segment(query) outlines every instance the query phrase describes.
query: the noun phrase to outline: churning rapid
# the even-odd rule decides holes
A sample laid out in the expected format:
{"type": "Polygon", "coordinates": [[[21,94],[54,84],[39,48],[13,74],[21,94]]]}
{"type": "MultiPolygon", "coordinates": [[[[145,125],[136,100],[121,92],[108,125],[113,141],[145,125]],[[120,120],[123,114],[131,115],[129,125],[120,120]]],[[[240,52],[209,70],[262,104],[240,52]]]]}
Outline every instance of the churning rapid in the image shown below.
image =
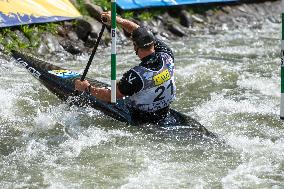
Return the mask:
{"type": "MultiPolygon", "coordinates": [[[[209,130],[219,135],[226,145],[218,145],[202,141],[182,140],[172,137],[163,137],[143,129],[129,126],[109,118],[94,109],[71,107],[54,96],[25,70],[9,60],[0,58],[0,72],[1,76],[0,89],[0,188],[284,188],[284,132],[283,123],[279,119],[280,95],[280,24],[273,24],[267,21],[262,29],[227,31],[221,31],[216,35],[204,34],[169,43],[174,50],[176,61],[177,99],[172,107],[195,118],[209,130]]],[[[110,48],[99,52],[96,56],[88,76],[110,83],[110,48]]],[[[89,56],[66,57],[65,53],[44,57],[57,65],[82,73],[89,56]]],[[[118,77],[138,61],[131,47],[118,49],[118,77]]]]}

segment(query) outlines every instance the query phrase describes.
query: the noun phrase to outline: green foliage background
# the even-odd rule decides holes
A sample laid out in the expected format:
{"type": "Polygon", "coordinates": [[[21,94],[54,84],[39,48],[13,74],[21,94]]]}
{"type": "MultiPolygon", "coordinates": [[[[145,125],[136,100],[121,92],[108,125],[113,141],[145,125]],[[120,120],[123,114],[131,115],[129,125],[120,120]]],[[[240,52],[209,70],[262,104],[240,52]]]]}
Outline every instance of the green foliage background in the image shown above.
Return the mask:
{"type": "MultiPolygon", "coordinates": [[[[58,22],[54,23],[50,23],[29,25],[24,25],[15,27],[7,28],[0,28],[0,46],[4,47],[4,52],[8,52],[13,49],[23,49],[21,48],[30,49],[34,49],[39,46],[41,34],[46,33],[51,33],[56,35],[58,27],[63,25],[63,22],[58,22]],[[16,29],[17,30],[21,31],[28,40],[21,40],[15,33],[16,29]]],[[[160,8],[148,10],[149,9],[130,11],[124,11],[118,8],[118,14],[125,18],[130,19],[136,19],[144,21],[152,20],[155,16],[162,15],[170,9],[164,8],[160,8]]],[[[109,11],[111,8],[111,0],[89,0],[94,4],[102,7],[104,10],[109,11]]],[[[198,8],[187,7],[187,11],[191,13],[203,13],[209,9],[214,11],[218,11],[216,7],[211,8],[205,7],[196,7],[198,8]]],[[[83,15],[89,15],[84,5],[85,0],[76,0],[75,6],[79,11],[83,15]]],[[[72,25],[76,24],[76,21],[71,21],[72,25]]]]}

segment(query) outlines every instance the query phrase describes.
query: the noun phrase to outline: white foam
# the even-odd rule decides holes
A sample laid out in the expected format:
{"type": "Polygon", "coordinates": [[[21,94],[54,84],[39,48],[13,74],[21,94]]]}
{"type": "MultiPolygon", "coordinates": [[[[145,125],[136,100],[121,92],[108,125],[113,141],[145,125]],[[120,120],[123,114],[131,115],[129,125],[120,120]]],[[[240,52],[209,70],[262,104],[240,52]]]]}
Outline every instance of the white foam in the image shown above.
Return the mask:
{"type": "Polygon", "coordinates": [[[52,116],[52,115],[49,114],[49,112],[41,112],[39,113],[38,111],[38,115],[34,118],[35,125],[37,129],[43,130],[47,130],[51,129],[55,126],[56,122],[52,116]]]}
{"type": "Polygon", "coordinates": [[[29,141],[26,147],[25,153],[27,158],[30,160],[35,158],[36,159],[40,158],[38,157],[43,157],[47,158],[48,146],[47,148],[46,141],[44,140],[37,141],[33,139],[29,141]]]}
{"type": "Polygon", "coordinates": [[[279,97],[280,97],[279,83],[278,78],[276,81],[275,78],[271,78],[255,77],[249,77],[247,78],[241,75],[237,82],[240,88],[248,89],[252,90],[256,90],[260,92],[261,94],[270,96],[279,97]]]}
{"type": "Polygon", "coordinates": [[[188,170],[191,166],[182,165],[178,163],[163,162],[151,159],[144,157],[144,166],[143,164],[144,169],[131,175],[124,180],[128,183],[121,186],[120,189],[137,188],[143,189],[146,188],[185,188],[183,187],[197,189],[202,188],[208,184],[202,177],[196,176],[194,174],[190,174],[188,170]]]}
{"type": "Polygon", "coordinates": [[[272,101],[274,100],[268,100],[265,102],[260,103],[255,99],[249,100],[251,99],[237,100],[231,99],[227,97],[225,98],[223,93],[219,94],[217,93],[213,93],[212,92],[210,101],[207,102],[201,105],[195,109],[195,113],[196,113],[201,117],[208,120],[209,123],[213,121],[218,115],[230,115],[238,113],[245,113],[266,114],[277,114],[278,112],[278,106],[272,101]]]}
{"type": "Polygon", "coordinates": [[[279,172],[279,167],[284,158],[284,140],[280,139],[274,142],[257,137],[251,138],[244,136],[239,136],[231,135],[227,137],[227,142],[233,147],[241,152],[242,158],[243,163],[242,163],[234,169],[230,170],[227,175],[222,178],[222,184],[224,188],[239,188],[250,187],[254,188],[257,186],[265,186],[269,188],[273,185],[276,187],[284,186],[282,182],[284,175],[279,172]],[[271,176],[268,175],[275,175],[271,176]]]}
{"type": "Polygon", "coordinates": [[[103,142],[109,141],[111,138],[116,137],[128,137],[132,136],[131,134],[120,131],[113,130],[109,131],[105,131],[101,129],[93,127],[86,130],[79,134],[77,138],[70,138],[66,141],[64,143],[60,144],[60,147],[66,152],[64,152],[67,157],[77,157],[80,153],[81,151],[87,147],[94,146],[96,146],[103,142]]]}
{"type": "Polygon", "coordinates": [[[7,119],[11,121],[15,120],[15,103],[17,99],[17,96],[16,96],[8,90],[2,89],[0,89],[0,94],[1,94],[0,98],[0,102],[1,106],[0,107],[0,115],[2,119],[7,119]]]}

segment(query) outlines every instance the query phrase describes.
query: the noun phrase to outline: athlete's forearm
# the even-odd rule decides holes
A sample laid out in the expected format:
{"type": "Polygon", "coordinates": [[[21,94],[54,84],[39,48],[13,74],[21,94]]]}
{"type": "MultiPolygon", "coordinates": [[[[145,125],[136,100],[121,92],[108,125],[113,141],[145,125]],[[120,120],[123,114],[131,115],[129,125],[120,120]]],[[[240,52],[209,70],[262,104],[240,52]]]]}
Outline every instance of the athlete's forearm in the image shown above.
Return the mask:
{"type": "MultiPolygon", "coordinates": [[[[89,90],[90,94],[94,96],[98,99],[106,102],[111,102],[111,90],[104,88],[99,88],[92,86],[91,86],[89,90]]],[[[117,88],[116,93],[116,98],[119,99],[123,98],[123,96],[119,91],[117,88]]]]}
{"type": "Polygon", "coordinates": [[[106,102],[110,102],[111,100],[111,90],[103,88],[91,87],[90,86],[90,91],[89,91],[91,95],[95,96],[98,99],[106,102]]]}
{"type": "Polygon", "coordinates": [[[129,20],[125,19],[122,18],[118,16],[116,20],[117,20],[117,23],[121,26],[123,26],[121,27],[127,31],[127,32],[131,33],[136,29],[140,26],[139,25],[129,20]]]}
{"type": "MultiPolygon", "coordinates": [[[[111,102],[111,90],[110,90],[106,88],[101,88],[90,85],[90,84],[87,80],[81,81],[78,79],[76,80],[75,81],[75,90],[88,92],[93,96],[94,96],[98,99],[107,102],[111,102]]],[[[116,92],[116,98],[119,99],[124,97],[125,96],[121,94],[117,85],[116,92]]]]}

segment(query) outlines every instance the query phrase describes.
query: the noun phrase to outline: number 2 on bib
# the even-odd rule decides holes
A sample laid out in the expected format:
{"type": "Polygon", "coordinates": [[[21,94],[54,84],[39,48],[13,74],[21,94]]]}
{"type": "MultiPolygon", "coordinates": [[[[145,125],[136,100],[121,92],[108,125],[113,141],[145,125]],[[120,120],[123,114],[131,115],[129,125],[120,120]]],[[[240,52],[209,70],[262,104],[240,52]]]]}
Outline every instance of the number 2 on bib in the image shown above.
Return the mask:
{"type": "Polygon", "coordinates": [[[174,90],[173,87],[174,89],[173,84],[171,79],[170,82],[168,86],[167,87],[163,86],[164,85],[158,87],[155,91],[155,92],[157,95],[154,100],[153,102],[156,102],[164,99],[165,97],[164,92],[169,89],[172,90],[170,91],[172,96],[174,92],[173,91],[174,90]]]}

